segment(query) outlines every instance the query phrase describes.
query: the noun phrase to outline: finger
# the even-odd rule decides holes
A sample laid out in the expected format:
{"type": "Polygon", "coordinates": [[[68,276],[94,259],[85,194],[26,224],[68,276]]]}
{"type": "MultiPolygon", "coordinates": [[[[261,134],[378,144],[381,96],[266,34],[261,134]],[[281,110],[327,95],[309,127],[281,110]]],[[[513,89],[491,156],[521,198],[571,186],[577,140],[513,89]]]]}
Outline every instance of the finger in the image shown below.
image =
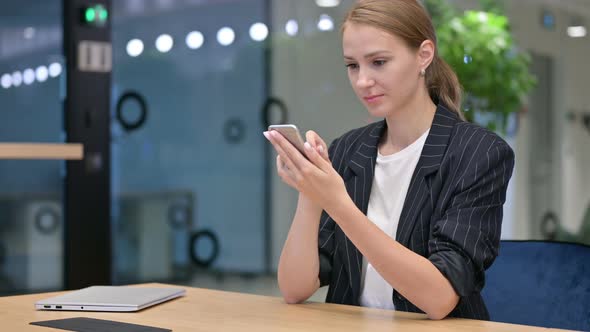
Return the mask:
{"type": "Polygon", "coordinates": [[[277,172],[282,178],[282,175],[286,175],[287,173],[288,168],[284,162],[283,163],[279,155],[277,155],[276,162],[277,172]]]}
{"type": "Polygon", "coordinates": [[[306,132],[306,139],[314,148],[318,148],[322,146],[326,149],[326,145],[319,135],[314,131],[310,130],[306,132]]]}
{"type": "Polygon", "coordinates": [[[320,145],[317,150],[318,150],[318,152],[326,161],[330,161],[328,152],[326,148],[325,149],[323,145],[320,145]]]}
{"type": "Polygon", "coordinates": [[[280,169],[281,170],[287,174],[291,174],[290,171],[289,167],[284,163],[280,157],[280,155],[277,155],[277,158],[278,166],[280,169]]]}
{"type": "Polygon", "coordinates": [[[318,148],[318,143],[316,138],[317,134],[314,131],[310,130],[306,132],[306,141],[310,143],[313,148],[318,148]]]}
{"type": "Polygon", "coordinates": [[[307,141],[311,143],[312,147],[314,147],[324,159],[329,160],[328,150],[326,144],[320,136],[315,132],[311,130],[310,130],[306,132],[306,137],[307,141]]]}
{"type": "MultiPolygon", "coordinates": [[[[280,157],[280,159],[289,169],[291,173],[293,178],[296,178],[299,173],[299,169],[292,160],[290,154],[286,153],[282,146],[277,142],[277,137],[271,134],[270,140],[277,153],[280,157]]],[[[300,157],[304,159],[296,148],[294,148],[287,140],[287,144],[291,145],[291,146],[300,157]]],[[[285,140],[287,139],[282,138],[285,140]]]]}
{"type": "Polygon", "coordinates": [[[277,153],[279,153],[278,152],[276,148],[276,143],[274,142],[270,133],[270,131],[266,131],[262,133],[265,137],[271,144],[277,153]]]}
{"type": "Polygon", "coordinates": [[[271,131],[267,131],[263,132],[264,135],[271,144],[277,153],[278,155],[278,143],[277,141],[271,133],[271,131]]]}
{"type": "Polygon", "coordinates": [[[280,156],[277,156],[276,161],[277,159],[277,172],[282,181],[291,187],[298,190],[292,177],[291,173],[285,163],[281,160],[280,156]]]}
{"type": "Polygon", "coordinates": [[[288,167],[292,169],[292,171],[298,170],[298,171],[309,165],[309,162],[297,148],[296,148],[285,138],[278,132],[274,130],[270,132],[271,140],[276,149],[280,148],[283,152],[281,155],[283,161],[287,163],[288,167]],[[290,165],[288,161],[292,162],[290,165]]]}
{"type": "Polygon", "coordinates": [[[286,164],[281,160],[280,155],[277,155],[276,159],[276,163],[277,171],[281,171],[282,169],[286,168],[286,164]]]}
{"type": "Polygon", "coordinates": [[[310,161],[322,171],[327,173],[330,169],[332,167],[330,163],[324,159],[316,149],[312,148],[310,144],[307,141],[304,145],[306,152],[306,154],[309,160],[310,161]]]}

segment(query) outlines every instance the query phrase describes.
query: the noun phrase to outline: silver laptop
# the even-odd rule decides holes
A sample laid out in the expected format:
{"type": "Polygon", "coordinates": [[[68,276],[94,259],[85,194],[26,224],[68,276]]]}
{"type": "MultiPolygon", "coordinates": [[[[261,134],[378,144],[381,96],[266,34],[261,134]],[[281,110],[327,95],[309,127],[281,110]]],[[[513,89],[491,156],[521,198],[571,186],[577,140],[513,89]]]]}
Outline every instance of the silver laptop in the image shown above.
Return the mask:
{"type": "Polygon", "coordinates": [[[116,286],[93,286],[70,292],[66,294],[41,300],[35,303],[36,310],[65,310],[88,311],[100,311],[123,312],[137,311],[153,305],[185,295],[185,291],[183,288],[171,287],[154,288],[140,287],[116,286]]]}

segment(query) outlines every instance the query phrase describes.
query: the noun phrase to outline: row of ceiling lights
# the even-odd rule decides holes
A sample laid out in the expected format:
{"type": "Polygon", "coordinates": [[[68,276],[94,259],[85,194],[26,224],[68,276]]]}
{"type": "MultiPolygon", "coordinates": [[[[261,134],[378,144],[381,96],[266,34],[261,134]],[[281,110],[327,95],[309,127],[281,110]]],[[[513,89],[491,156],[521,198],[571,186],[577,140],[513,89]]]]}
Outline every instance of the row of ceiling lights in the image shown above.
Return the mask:
{"type": "MultiPolygon", "coordinates": [[[[56,77],[60,75],[62,71],[62,66],[58,63],[53,63],[48,66],[40,66],[35,69],[29,68],[22,71],[16,71],[12,73],[6,73],[0,76],[0,86],[5,89],[13,87],[18,87],[22,85],[32,85],[35,81],[44,82],[51,77],[56,77]]],[[[250,38],[255,41],[261,42],[267,38],[269,33],[268,27],[263,23],[254,23],[249,30],[250,38]]],[[[223,46],[230,46],[235,40],[235,33],[233,29],[229,27],[223,27],[217,31],[217,42],[223,46]]],[[[205,43],[205,37],[200,31],[193,31],[188,33],[185,39],[187,46],[191,49],[198,49],[205,43]]],[[[158,51],[164,53],[168,52],[174,47],[174,39],[169,34],[162,34],[155,40],[155,46],[158,51]]],[[[136,57],[142,54],[144,50],[144,43],[139,39],[135,38],[128,41],[126,48],[127,54],[132,57],[136,57]]],[[[334,20],[328,15],[322,14],[317,23],[318,30],[323,31],[332,31],[334,28],[334,20]]],[[[299,31],[299,23],[295,20],[290,20],[286,22],[284,29],[288,36],[296,36],[299,31]]],[[[325,4],[329,4],[331,0],[325,0],[325,4]]]]}
{"type": "MultiPolygon", "coordinates": [[[[251,25],[249,32],[250,38],[255,41],[260,42],[264,41],[268,37],[269,31],[268,27],[263,23],[258,22],[251,25]]],[[[216,34],[216,39],[219,44],[223,46],[230,46],[235,40],[236,35],[234,30],[229,27],[221,27],[216,34]]],[[[205,36],[199,31],[192,31],[187,34],[185,38],[185,42],[188,48],[193,49],[198,49],[202,47],[205,42],[205,36]]],[[[168,34],[162,34],[155,39],[155,46],[158,51],[162,53],[168,53],[174,46],[174,38],[168,34]]],[[[132,57],[136,57],[142,54],[145,48],[144,43],[141,39],[133,38],[127,42],[126,49],[128,55],[132,57]]],[[[318,30],[323,31],[332,31],[334,28],[334,20],[328,15],[322,14],[317,23],[318,30]]],[[[295,20],[290,20],[285,23],[284,29],[288,36],[295,37],[299,31],[299,23],[295,20]]]]}
{"type": "Polygon", "coordinates": [[[62,72],[62,65],[56,62],[51,64],[48,66],[40,66],[35,69],[29,68],[22,71],[16,71],[12,73],[6,73],[0,76],[0,86],[5,89],[8,89],[12,87],[18,87],[22,85],[31,85],[36,81],[41,83],[46,81],[50,78],[54,78],[59,76],[62,72]]]}

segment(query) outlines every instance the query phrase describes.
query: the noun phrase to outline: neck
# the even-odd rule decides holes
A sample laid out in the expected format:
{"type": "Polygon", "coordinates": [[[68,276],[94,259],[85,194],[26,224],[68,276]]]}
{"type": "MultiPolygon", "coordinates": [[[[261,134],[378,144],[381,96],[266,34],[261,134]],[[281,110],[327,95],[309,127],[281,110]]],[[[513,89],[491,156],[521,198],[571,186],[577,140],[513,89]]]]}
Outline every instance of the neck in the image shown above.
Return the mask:
{"type": "Polygon", "coordinates": [[[414,142],[431,127],[437,106],[431,100],[427,92],[423,91],[401,108],[395,110],[385,119],[387,124],[387,129],[379,147],[381,154],[386,155],[400,151],[414,142]]]}

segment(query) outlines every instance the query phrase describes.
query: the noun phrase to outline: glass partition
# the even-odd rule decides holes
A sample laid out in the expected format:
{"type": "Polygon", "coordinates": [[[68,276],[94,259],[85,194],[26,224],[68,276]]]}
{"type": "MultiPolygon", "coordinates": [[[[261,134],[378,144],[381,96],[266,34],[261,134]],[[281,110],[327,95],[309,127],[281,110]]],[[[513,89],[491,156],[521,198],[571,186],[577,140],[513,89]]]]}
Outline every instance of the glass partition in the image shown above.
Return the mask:
{"type": "MultiPolygon", "coordinates": [[[[62,81],[62,39],[61,0],[36,1],[0,2],[0,142],[39,142],[54,143],[63,141],[62,123],[63,119],[61,91],[62,81]]],[[[64,164],[60,161],[26,160],[0,160],[0,295],[16,293],[62,289],[63,285],[63,206],[62,201],[64,164]]]]}
{"type": "Polygon", "coordinates": [[[268,34],[264,16],[265,10],[264,1],[244,0],[240,1],[221,1],[179,2],[143,4],[132,1],[114,2],[113,48],[114,52],[112,145],[113,225],[115,280],[122,283],[131,281],[183,279],[193,266],[206,266],[216,270],[246,273],[260,273],[266,271],[265,252],[265,167],[262,110],[266,97],[265,64],[265,40],[268,34]]]}

